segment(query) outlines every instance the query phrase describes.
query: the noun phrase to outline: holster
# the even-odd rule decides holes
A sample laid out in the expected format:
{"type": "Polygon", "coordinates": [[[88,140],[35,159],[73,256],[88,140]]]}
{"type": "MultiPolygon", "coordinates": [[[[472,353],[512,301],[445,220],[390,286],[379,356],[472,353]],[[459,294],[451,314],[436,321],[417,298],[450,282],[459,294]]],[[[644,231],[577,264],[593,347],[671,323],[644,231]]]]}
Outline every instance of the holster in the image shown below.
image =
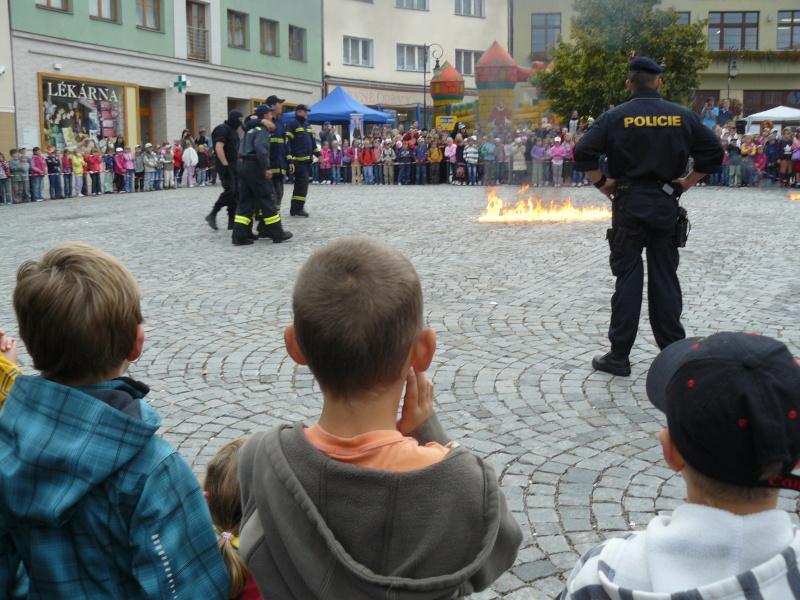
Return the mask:
{"type": "Polygon", "coordinates": [[[691,230],[691,224],[686,209],[680,206],[678,208],[678,215],[676,225],[675,242],[677,247],[681,248],[685,247],[691,230]]]}

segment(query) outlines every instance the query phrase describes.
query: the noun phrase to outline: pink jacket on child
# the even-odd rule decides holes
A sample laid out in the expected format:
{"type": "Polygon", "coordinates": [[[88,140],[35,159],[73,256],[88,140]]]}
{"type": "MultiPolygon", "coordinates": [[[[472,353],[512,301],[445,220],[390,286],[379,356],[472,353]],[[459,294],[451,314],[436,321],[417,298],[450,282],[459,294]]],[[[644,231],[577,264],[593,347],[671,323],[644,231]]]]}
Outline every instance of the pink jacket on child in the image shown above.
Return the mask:
{"type": "Polygon", "coordinates": [[[31,160],[30,174],[34,176],[39,176],[47,174],[47,164],[45,158],[40,154],[38,155],[32,155],[31,160]]]}
{"type": "Polygon", "coordinates": [[[553,164],[562,164],[567,154],[567,150],[563,144],[554,144],[548,151],[552,160],[553,164]]]}

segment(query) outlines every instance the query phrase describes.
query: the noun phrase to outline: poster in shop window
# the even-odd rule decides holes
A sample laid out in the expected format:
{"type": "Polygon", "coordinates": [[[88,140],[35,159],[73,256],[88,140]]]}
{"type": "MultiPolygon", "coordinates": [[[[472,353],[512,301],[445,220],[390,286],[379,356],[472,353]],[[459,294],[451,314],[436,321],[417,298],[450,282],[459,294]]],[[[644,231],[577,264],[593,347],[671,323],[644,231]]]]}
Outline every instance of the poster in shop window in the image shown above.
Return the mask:
{"type": "Polygon", "coordinates": [[[42,93],[43,131],[46,146],[54,146],[60,149],[75,149],[86,137],[95,140],[107,137],[112,139],[125,133],[124,110],[125,95],[123,86],[82,80],[41,76],[42,93]]]}

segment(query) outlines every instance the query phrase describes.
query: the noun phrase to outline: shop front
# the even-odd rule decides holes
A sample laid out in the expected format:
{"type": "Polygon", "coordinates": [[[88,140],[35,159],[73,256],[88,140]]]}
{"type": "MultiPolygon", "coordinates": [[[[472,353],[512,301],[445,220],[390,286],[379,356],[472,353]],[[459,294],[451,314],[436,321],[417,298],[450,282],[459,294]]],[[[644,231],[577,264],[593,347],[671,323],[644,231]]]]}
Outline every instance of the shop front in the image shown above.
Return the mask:
{"type": "Polygon", "coordinates": [[[108,138],[112,140],[121,135],[127,140],[138,140],[140,123],[138,102],[139,98],[138,85],[129,83],[97,80],[49,73],[38,73],[38,80],[40,116],[40,132],[38,136],[41,147],[53,146],[60,149],[74,149],[87,138],[97,139],[108,138]]]}

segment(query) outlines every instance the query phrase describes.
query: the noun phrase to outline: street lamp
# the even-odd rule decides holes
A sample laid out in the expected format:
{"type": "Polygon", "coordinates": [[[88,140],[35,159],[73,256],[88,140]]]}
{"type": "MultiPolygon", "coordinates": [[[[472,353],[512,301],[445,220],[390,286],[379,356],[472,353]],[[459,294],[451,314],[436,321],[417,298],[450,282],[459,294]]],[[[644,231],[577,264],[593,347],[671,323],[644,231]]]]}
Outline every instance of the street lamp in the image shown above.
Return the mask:
{"type": "Polygon", "coordinates": [[[727,93],[728,100],[730,103],[730,86],[731,80],[736,78],[738,74],[737,61],[732,48],[729,49],[728,68],[727,93]]]}
{"type": "Polygon", "coordinates": [[[437,43],[427,43],[422,47],[424,48],[423,67],[423,120],[422,129],[426,130],[428,129],[427,114],[427,75],[428,53],[430,50],[432,56],[435,60],[435,69],[440,68],[440,59],[443,55],[443,47],[437,43]]]}

